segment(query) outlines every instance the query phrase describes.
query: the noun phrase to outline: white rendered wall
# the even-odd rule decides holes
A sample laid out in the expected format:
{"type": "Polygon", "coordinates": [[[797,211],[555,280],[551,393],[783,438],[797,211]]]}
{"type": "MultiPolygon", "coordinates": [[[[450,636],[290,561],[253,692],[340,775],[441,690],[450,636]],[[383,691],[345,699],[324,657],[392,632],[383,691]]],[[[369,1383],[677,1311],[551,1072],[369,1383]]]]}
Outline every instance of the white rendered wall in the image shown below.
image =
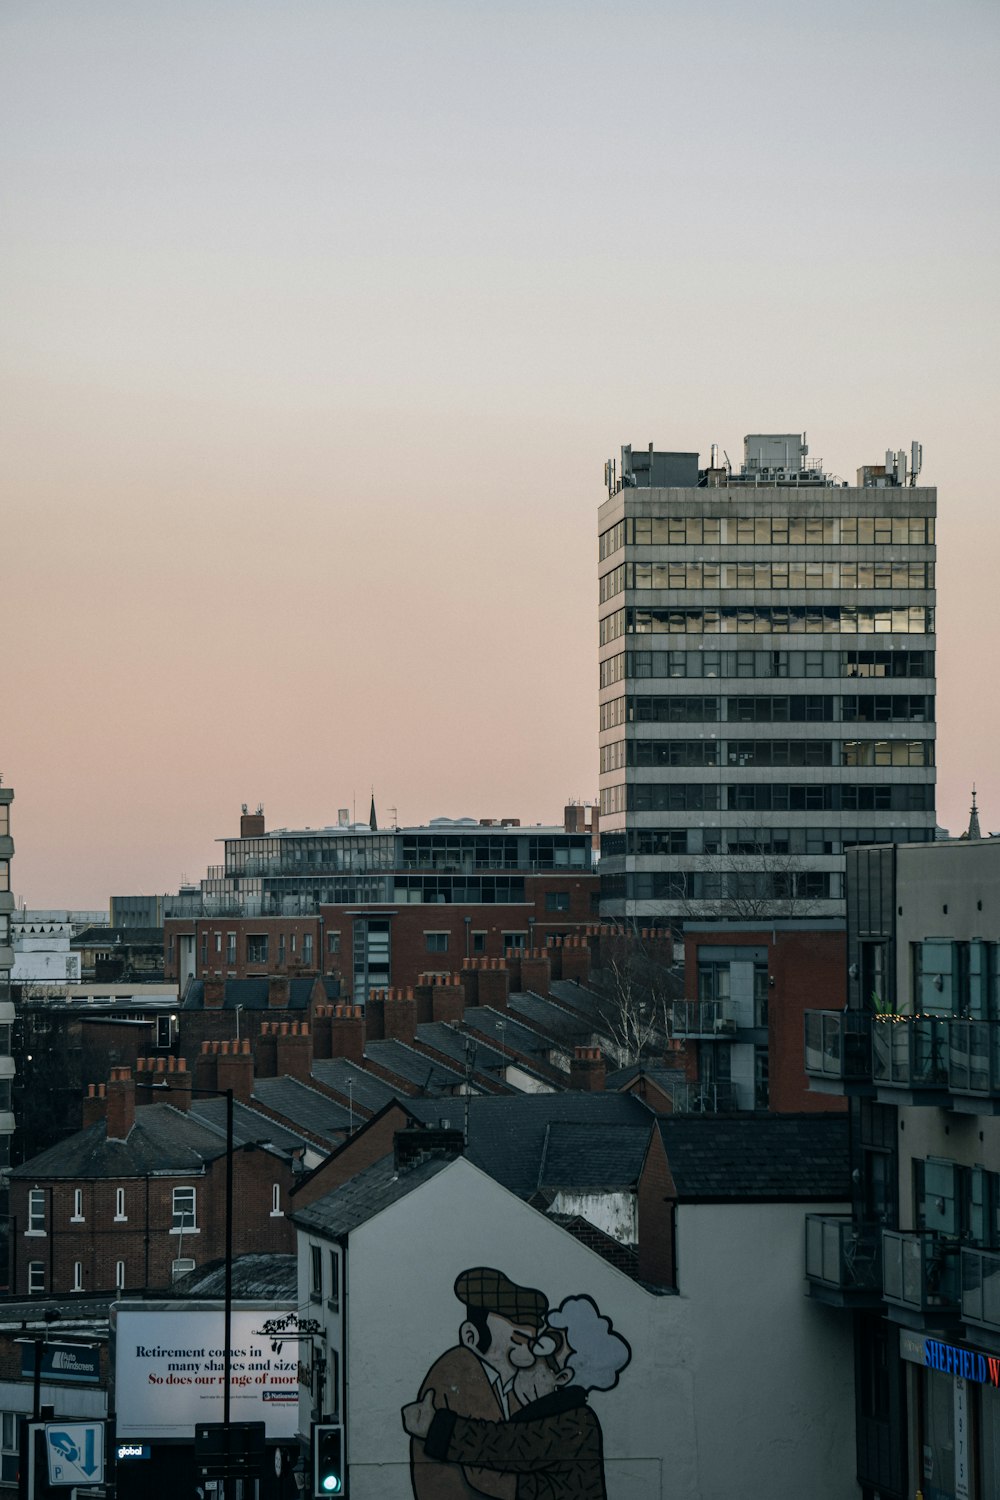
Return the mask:
{"type": "Polygon", "coordinates": [[[678,1211],[678,1272],[694,1350],[695,1447],[699,1463],[699,1500],[729,1500],[735,1496],[777,1500],[857,1500],[854,1405],[852,1322],[850,1312],[827,1307],[807,1297],[804,1276],[804,1220],[807,1212],[848,1212],[847,1205],[797,1203],[683,1206],[678,1211]]]}
{"type": "Polygon", "coordinates": [[[851,1318],[806,1299],[803,1272],[804,1217],[810,1204],[680,1210],[681,1296],[649,1294],[465,1161],[457,1161],[351,1235],[347,1273],[348,1449],[353,1500],[410,1500],[408,1445],[400,1423],[400,1406],[414,1399],[433,1360],[456,1342],[463,1314],[452,1287],[459,1272],[477,1265],[495,1266],[519,1283],[539,1288],[554,1305],[570,1295],[589,1294],[633,1349],[616,1389],[589,1398],[603,1428],[609,1500],[764,1500],[855,1500],[851,1318]]]}

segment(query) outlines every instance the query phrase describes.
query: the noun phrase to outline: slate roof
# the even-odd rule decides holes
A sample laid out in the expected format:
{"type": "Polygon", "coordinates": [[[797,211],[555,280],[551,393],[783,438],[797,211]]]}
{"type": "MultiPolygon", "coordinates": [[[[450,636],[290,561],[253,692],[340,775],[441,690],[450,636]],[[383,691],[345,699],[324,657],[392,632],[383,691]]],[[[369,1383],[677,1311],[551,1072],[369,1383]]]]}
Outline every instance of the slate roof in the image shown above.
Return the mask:
{"type": "Polygon", "coordinates": [[[645,1121],[634,1124],[601,1124],[555,1121],[547,1125],[537,1181],[538,1188],[558,1189],[563,1188],[579,1191],[624,1191],[634,1188],[639,1178],[651,1135],[652,1123],[647,1116],[645,1121]]]}
{"type": "Polygon", "coordinates": [[[465,1072],[442,1065],[411,1047],[397,1040],[367,1041],[364,1056],[401,1079],[426,1091],[441,1091],[455,1089],[465,1083],[465,1072]]]}
{"type": "Polygon", "coordinates": [[[12,1170],[10,1176],[16,1179],[81,1179],[138,1177],[154,1172],[199,1173],[205,1161],[216,1159],[225,1153],[225,1140],[195,1117],[164,1103],[144,1106],[136,1111],[136,1121],[126,1141],[109,1140],[106,1135],[106,1122],[101,1120],[52,1147],[12,1170]]]}
{"type": "MultiPolygon", "coordinates": [[[[243,979],[225,979],[224,984],[223,1002],[219,1009],[233,1010],[239,1007],[246,1010],[274,1010],[277,1016],[291,1010],[301,1011],[307,1009],[317,976],[291,978],[289,982],[289,999],[287,1007],[270,1007],[268,1002],[269,982],[266,977],[254,977],[243,979]]],[[[192,979],[185,990],[182,1006],[184,1010],[204,1010],[204,981],[192,979]]],[[[340,997],[340,980],[334,976],[324,976],[320,979],[328,999],[332,1002],[340,997]]]]}
{"type": "MultiPolygon", "coordinates": [[[[297,1295],[297,1256],[293,1254],[249,1254],[233,1258],[233,1295],[235,1299],[294,1301],[297,1295]]],[[[170,1297],[223,1298],[225,1290],[225,1261],[217,1261],[199,1267],[176,1280],[171,1286],[170,1297]]]]}
{"type": "Polygon", "coordinates": [[[506,1013],[501,1013],[490,1007],[468,1007],[464,1013],[465,1025],[511,1050],[544,1062],[552,1046],[534,1030],[506,1013]]]}
{"type": "Polygon", "coordinates": [[[400,1174],[396,1170],[394,1156],[390,1154],[354,1176],[325,1197],[288,1215],[294,1222],[308,1229],[316,1229],[333,1236],[347,1234],[393,1203],[404,1197],[449,1165],[452,1159],[441,1157],[431,1158],[400,1174]]]}
{"type": "Polygon", "coordinates": [[[528,1198],[538,1189],[551,1127],[578,1127],[578,1131],[556,1130],[553,1169],[561,1176],[558,1187],[587,1189],[595,1186],[594,1171],[588,1164],[592,1156],[600,1162],[600,1171],[611,1173],[617,1185],[632,1172],[639,1134],[644,1134],[647,1144],[655,1119],[641,1102],[626,1094],[560,1092],[551,1094],[481,1095],[441,1101],[406,1099],[405,1108],[424,1123],[439,1123],[446,1118],[455,1129],[463,1126],[468,1113],[468,1159],[518,1196],[528,1198]],[[608,1159],[616,1143],[626,1156],[625,1166],[612,1168],[608,1159]],[[621,1127],[631,1127],[637,1134],[622,1131],[621,1127]]]}
{"type": "Polygon", "coordinates": [[[351,1117],[347,1108],[299,1080],[288,1076],[267,1079],[255,1079],[252,1098],[290,1123],[337,1144],[351,1125],[351,1117]]]}
{"type": "Polygon", "coordinates": [[[448,1023],[434,1022],[420,1024],[416,1029],[416,1037],[419,1042],[455,1062],[464,1075],[467,1054],[471,1059],[474,1069],[483,1072],[501,1072],[511,1060],[509,1055],[505,1055],[485,1041],[448,1023]]]}
{"type": "MultiPolygon", "coordinates": [[[[234,1100],[233,1119],[233,1131],[234,1145],[238,1147],[246,1144],[271,1145],[283,1152],[296,1152],[312,1144],[294,1131],[241,1103],[234,1100]]],[[[195,1098],[190,1105],[190,1115],[199,1119],[224,1141],[226,1128],[226,1099],[209,1097],[203,1099],[195,1098]]]]}
{"type": "Polygon", "coordinates": [[[346,1059],[313,1060],[312,1074],[319,1082],[335,1091],[343,1099],[352,1098],[361,1108],[377,1112],[400,1094],[389,1083],[346,1059]]]}
{"type": "Polygon", "coordinates": [[[791,1200],[842,1201],[849,1199],[851,1190],[848,1153],[848,1121],[845,1115],[819,1114],[739,1116],[662,1116],[657,1120],[680,1201],[719,1201],[732,1200],[787,1201],[791,1200]]]}
{"type": "Polygon", "coordinates": [[[564,1010],[549,1000],[533,995],[519,993],[509,996],[509,1006],[512,1013],[527,1018],[547,1036],[567,1047],[589,1044],[594,1028],[589,1022],[564,1010]]]}
{"type": "Polygon", "coordinates": [[[610,1090],[618,1090],[623,1089],[641,1074],[655,1084],[665,1093],[669,1093],[674,1085],[687,1083],[687,1076],[683,1068],[671,1068],[658,1064],[643,1063],[632,1065],[607,1075],[605,1087],[610,1090]]]}
{"type": "Polygon", "coordinates": [[[162,948],[165,930],[161,927],[127,927],[89,926],[71,937],[70,944],[71,949],[95,947],[119,947],[123,948],[141,946],[162,948]]]}

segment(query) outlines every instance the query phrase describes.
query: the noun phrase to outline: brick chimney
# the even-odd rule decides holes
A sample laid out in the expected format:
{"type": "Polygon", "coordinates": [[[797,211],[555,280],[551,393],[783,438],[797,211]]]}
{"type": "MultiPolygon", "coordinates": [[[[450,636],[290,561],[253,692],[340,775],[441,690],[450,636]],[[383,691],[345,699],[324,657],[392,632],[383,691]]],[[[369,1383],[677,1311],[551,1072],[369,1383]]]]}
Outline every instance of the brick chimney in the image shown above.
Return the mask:
{"type": "Polygon", "coordinates": [[[510,989],[510,971],[505,962],[498,959],[491,959],[485,962],[479,973],[478,985],[479,993],[479,1005],[503,1012],[507,1012],[510,989]]]}
{"type": "Polygon", "coordinates": [[[570,1066],[570,1089],[574,1091],[594,1092],[603,1091],[606,1077],[606,1066],[599,1048],[590,1047],[576,1047],[570,1066]]]}
{"type": "Polygon", "coordinates": [[[480,1005],[479,992],[479,975],[485,960],[478,958],[465,958],[462,965],[461,980],[465,990],[465,1002],[467,1006],[474,1007],[480,1005]]]}
{"type": "Polygon", "coordinates": [[[436,1022],[461,1022],[464,1016],[465,1002],[465,990],[458,975],[440,977],[434,985],[432,993],[432,1019],[436,1022]]]}
{"type": "Polygon", "coordinates": [[[391,988],[385,992],[384,1011],[384,1028],[386,1040],[396,1040],[406,1043],[412,1043],[415,1037],[416,1023],[416,1001],[412,987],[405,988],[391,988]]]}
{"type": "Polygon", "coordinates": [[[533,948],[528,950],[522,955],[521,972],[521,986],[524,991],[530,991],[547,998],[550,992],[551,972],[547,951],[533,948]]]}
{"type": "Polygon", "coordinates": [[[126,1141],[135,1122],[135,1084],[129,1067],[113,1067],[111,1071],[106,1091],[107,1111],[106,1115],[107,1139],[126,1141]]]}
{"type": "Polygon", "coordinates": [[[331,1048],[330,1056],[343,1058],[363,1067],[365,1038],[366,1034],[364,1010],[359,1006],[347,1005],[338,1005],[334,1009],[330,1034],[331,1048]]]}
{"type": "Polygon", "coordinates": [[[374,990],[370,990],[365,1010],[365,1023],[367,1040],[385,1040],[385,990],[374,990]]]}
{"type": "Polygon", "coordinates": [[[590,949],[586,941],[577,936],[567,936],[562,943],[562,976],[564,980],[584,984],[589,981],[591,972],[590,949]]]}
{"type": "Polygon", "coordinates": [[[206,978],[203,982],[203,1003],[205,1009],[221,1009],[224,1004],[226,980],[218,978],[206,978]]]}
{"type": "Polygon", "coordinates": [[[410,1170],[428,1160],[434,1158],[453,1159],[464,1154],[464,1138],[462,1130],[445,1127],[406,1128],[396,1132],[393,1142],[395,1171],[401,1173],[410,1170]]]}
{"type": "Polygon", "coordinates": [[[416,1025],[429,1024],[433,1019],[433,996],[434,986],[440,976],[423,973],[418,976],[417,983],[414,987],[414,994],[416,1005],[416,1025]]]}
{"type": "Polygon", "coordinates": [[[268,1009],[288,1009],[290,998],[290,982],[287,976],[272,975],[268,976],[268,1009]]]}
{"type": "Polygon", "coordinates": [[[277,1035],[280,1022],[266,1021],[261,1023],[255,1046],[255,1073],[257,1078],[272,1078],[278,1075],[277,1058],[277,1035]]]}
{"type": "Polygon", "coordinates": [[[106,1085],[102,1083],[96,1084],[88,1084],[87,1092],[83,1100],[83,1129],[105,1118],[107,1105],[106,1092],[106,1085]]]}
{"type": "MultiPolygon", "coordinates": [[[[311,1075],[313,1058],[311,1033],[307,1022],[283,1022],[278,1025],[276,1040],[276,1066],[277,1076],[289,1076],[307,1082],[311,1075]]],[[[252,1082],[252,1060],[250,1076],[252,1082]]],[[[220,1067],[223,1060],[220,1056],[220,1067]]]]}
{"type": "Polygon", "coordinates": [[[265,836],[265,819],[262,806],[254,813],[248,813],[244,804],[241,816],[240,827],[240,838],[257,838],[265,836]]]}
{"type": "Polygon", "coordinates": [[[239,1041],[222,1041],[219,1045],[219,1051],[216,1061],[216,1088],[220,1091],[232,1090],[234,1099],[248,1105],[253,1091],[254,1071],[254,1062],[249,1039],[245,1038],[239,1041]]]}

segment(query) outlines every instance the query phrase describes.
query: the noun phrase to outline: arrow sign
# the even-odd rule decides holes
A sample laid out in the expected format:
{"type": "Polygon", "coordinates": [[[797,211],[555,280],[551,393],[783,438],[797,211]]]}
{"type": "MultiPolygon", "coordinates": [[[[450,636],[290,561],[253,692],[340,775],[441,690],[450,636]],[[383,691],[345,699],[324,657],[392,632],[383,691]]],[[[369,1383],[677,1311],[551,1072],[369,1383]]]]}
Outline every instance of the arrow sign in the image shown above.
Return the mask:
{"type": "Polygon", "coordinates": [[[49,1476],[49,1483],[53,1485],[81,1486],[104,1484],[104,1424],[100,1422],[85,1423],[50,1423],[45,1426],[49,1476]]]}

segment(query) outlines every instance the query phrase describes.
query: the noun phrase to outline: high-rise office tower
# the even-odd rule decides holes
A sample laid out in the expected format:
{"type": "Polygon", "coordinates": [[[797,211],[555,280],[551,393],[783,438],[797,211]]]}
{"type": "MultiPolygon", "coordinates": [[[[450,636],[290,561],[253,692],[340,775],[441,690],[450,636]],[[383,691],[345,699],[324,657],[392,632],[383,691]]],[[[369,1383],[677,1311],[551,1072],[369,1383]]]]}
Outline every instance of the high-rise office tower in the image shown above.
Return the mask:
{"type": "Polygon", "coordinates": [[[855,843],[926,841],[935,833],[934,583],[936,490],[919,485],[920,445],[859,470],[853,486],[823,471],[799,434],[748,435],[740,471],[715,456],[701,469],[697,453],[622,450],[621,465],[606,465],[607,496],[599,512],[601,907],[603,916],[641,920],[728,915],[734,918],[843,915],[844,848],[855,843]]]}

